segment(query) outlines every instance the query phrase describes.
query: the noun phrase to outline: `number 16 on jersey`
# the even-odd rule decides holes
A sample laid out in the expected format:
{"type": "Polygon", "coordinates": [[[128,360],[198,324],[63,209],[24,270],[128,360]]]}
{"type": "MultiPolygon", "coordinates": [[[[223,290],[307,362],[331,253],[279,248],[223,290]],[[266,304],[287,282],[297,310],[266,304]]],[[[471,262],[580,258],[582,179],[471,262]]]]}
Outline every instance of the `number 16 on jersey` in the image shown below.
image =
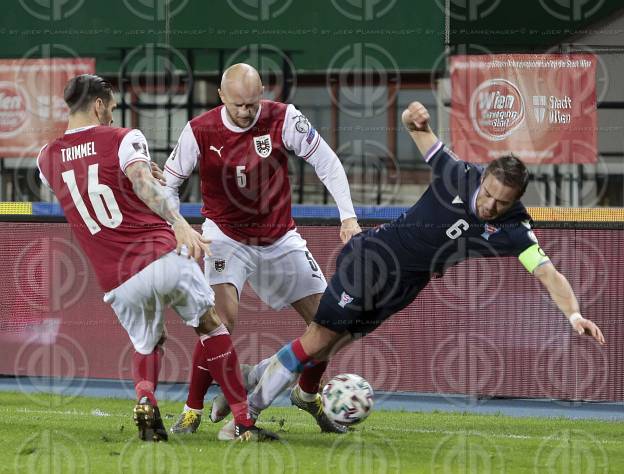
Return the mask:
{"type": "MultiPolygon", "coordinates": [[[[111,228],[117,228],[121,223],[123,218],[111,188],[98,182],[98,164],[93,164],[88,166],[88,191],[89,199],[99,222],[106,227],[111,228]]],[[[62,173],[62,178],[68,187],[75,206],[92,235],[98,233],[101,229],[97,222],[92,218],[84,202],[77,185],[74,170],[69,170],[62,173]]]]}

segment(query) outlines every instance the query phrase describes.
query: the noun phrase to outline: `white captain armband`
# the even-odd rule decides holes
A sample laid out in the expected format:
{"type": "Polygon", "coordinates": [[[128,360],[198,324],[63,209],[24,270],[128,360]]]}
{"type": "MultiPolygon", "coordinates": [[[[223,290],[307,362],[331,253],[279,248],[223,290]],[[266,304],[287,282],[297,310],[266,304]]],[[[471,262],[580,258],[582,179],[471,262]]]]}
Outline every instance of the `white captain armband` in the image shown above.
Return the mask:
{"type": "Polygon", "coordinates": [[[531,273],[539,266],[550,261],[549,257],[545,253],[537,243],[536,243],[523,251],[518,257],[520,261],[527,271],[531,273]]]}

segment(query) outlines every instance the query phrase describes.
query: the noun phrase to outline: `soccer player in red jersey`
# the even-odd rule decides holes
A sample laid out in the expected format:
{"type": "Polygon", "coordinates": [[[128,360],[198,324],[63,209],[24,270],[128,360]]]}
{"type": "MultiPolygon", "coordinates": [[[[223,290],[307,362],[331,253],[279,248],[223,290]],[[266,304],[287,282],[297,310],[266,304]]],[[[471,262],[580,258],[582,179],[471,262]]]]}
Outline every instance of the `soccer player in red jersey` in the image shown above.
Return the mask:
{"type": "MultiPolygon", "coordinates": [[[[309,324],[316,312],[321,296],[327,285],[324,275],[307,248],[305,240],[297,232],[291,211],[291,192],[288,176],[288,152],[292,152],[313,166],[317,174],[336,202],[342,223],[340,237],[344,244],[360,230],[353,207],[346,174],[337,156],[301,112],[293,105],[262,99],[263,87],[258,71],[246,64],[235,64],[224,72],[219,91],[223,105],[206,112],[187,123],[174,150],[165,165],[164,176],[173,196],[177,199],[179,186],[188,178],[198,163],[203,201],[202,215],[206,218],[203,228],[203,236],[211,241],[212,256],[206,258],[205,272],[215,291],[217,311],[231,331],[236,324],[239,300],[244,285],[247,281],[263,301],[276,310],[291,305],[309,324]]],[[[290,394],[293,404],[311,413],[324,432],[346,432],[345,428],[329,420],[320,409],[319,383],[326,366],[325,362],[304,369],[298,384],[290,394]]],[[[199,367],[198,361],[194,361],[189,393],[184,412],[171,432],[194,432],[200,424],[204,397],[210,382],[199,367]]],[[[217,422],[227,414],[227,407],[216,398],[210,418],[217,422]]],[[[266,364],[261,363],[245,377],[249,387],[259,379],[266,364]]]]}
{"type": "Polygon", "coordinates": [[[167,198],[164,189],[152,175],[147,141],[138,129],[112,128],[112,112],[116,105],[111,85],[96,75],[81,75],[71,79],[65,87],[64,98],[70,110],[68,128],[64,135],[43,147],[37,159],[41,179],[56,194],[79,245],[91,263],[104,294],[104,301],[110,304],[129,336],[136,352],[133,357],[133,374],[137,399],[133,414],[142,440],[167,441],[167,432],[161,419],[155,395],[163,352],[165,306],[171,306],[188,325],[194,327],[200,338],[194,356],[204,368],[206,377],[215,379],[223,388],[236,420],[236,438],[242,440],[274,439],[276,435],[257,428],[248,413],[247,398],[236,354],[228,332],[215,310],[213,293],[195,259],[208,252],[208,241],[193,229],[167,198]]]}

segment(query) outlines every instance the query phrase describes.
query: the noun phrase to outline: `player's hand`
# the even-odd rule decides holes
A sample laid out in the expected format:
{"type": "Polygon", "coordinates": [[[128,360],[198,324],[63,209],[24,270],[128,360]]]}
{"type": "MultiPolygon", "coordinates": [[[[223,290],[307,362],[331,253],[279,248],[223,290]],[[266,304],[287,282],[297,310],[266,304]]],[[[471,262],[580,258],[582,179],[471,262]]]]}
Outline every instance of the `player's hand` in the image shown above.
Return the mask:
{"type": "Polygon", "coordinates": [[[430,131],[429,124],[430,117],[429,113],[423,104],[415,101],[409,104],[409,106],[402,112],[402,121],[405,127],[410,131],[430,131]]]}
{"type": "Polygon", "coordinates": [[[209,245],[211,241],[202,237],[202,235],[195,231],[185,219],[181,219],[173,223],[172,227],[174,231],[177,243],[176,248],[176,252],[180,255],[184,246],[188,251],[188,258],[193,258],[198,261],[202,256],[202,254],[209,256],[211,255],[209,245]]]}
{"type": "Polygon", "coordinates": [[[151,169],[152,176],[162,185],[166,185],[166,181],[165,181],[163,172],[160,168],[156,162],[150,161],[151,169]]]}
{"type": "Polygon", "coordinates": [[[343,221],[341,227],[340,234],[340,238],[343,244],[346,244],[353,236],[362,232],[362,231],[355,217],[351,218],[348,218],[343,221]]]}
{"type": "Polygon", "coordinates": [[[601,345],[605,345],[605,340],[603,335],[599,327],[589,319],[581,318],[573,322],[572,325],[573,329],[581,335],[585,334],[590,335],[601,345]]]}

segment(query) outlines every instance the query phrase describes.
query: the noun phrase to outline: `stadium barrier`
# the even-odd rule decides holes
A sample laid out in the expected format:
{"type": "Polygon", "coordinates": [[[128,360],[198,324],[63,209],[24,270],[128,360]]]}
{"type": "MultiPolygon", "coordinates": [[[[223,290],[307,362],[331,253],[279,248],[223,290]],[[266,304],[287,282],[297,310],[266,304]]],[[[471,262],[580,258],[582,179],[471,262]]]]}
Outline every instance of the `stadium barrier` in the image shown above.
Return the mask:
{"type": "MultiPolygon", "coordinates": [[[[357,373],[368,379],[376,390],[471,395],[476,401],[494,397],[532,397],[571,400],[624,401],[624,330],[621,323],[624,312],[624,209],[558,209],[534,208],[529,210],[535,221],[535,232],[546,253],[571,283],[581,303],[582,313],[602,327],[608,344],[601,348],[590,338],[576,335],[537,280],[526,272],[515,258],[475,259],[453,267],[442,278],[433,280],[415,302],[386,322],[377,331],[340,352],[330,364],[327,376],[342,372],[357,373]]],[[[130,380],[132,346],[109,306],[104,304],[95,277],[56,206],[38,203],[0,203],[0,235],[2,239],[0,310],[0,374],[31,377],[50,376],[65,380],[102,378],[130,380]]],[[[233,336],[242,362],[254,363],[270,355],[305,329],[304,323],[293,310],[274,311],[259,301],[250,288],[246,288],[241,299],[239,321],[233,336]]],[[[335,272],[335,258],[341,248],[336,210],[330,207],[293,207],[299,230],[328,279],[335,272]]],[[[162,380],[187,382],[196,335],[185,325],[169,310],[162,380]]],[[[374,225],[400,215],[404,208],[358,208],[365,225],[374,225]]],[[[199,206],[189,205],[182,210],[199,224],[199,206]]],[[[128,383],[128,397],[133,397],[132,385],[128,383]]]]}

